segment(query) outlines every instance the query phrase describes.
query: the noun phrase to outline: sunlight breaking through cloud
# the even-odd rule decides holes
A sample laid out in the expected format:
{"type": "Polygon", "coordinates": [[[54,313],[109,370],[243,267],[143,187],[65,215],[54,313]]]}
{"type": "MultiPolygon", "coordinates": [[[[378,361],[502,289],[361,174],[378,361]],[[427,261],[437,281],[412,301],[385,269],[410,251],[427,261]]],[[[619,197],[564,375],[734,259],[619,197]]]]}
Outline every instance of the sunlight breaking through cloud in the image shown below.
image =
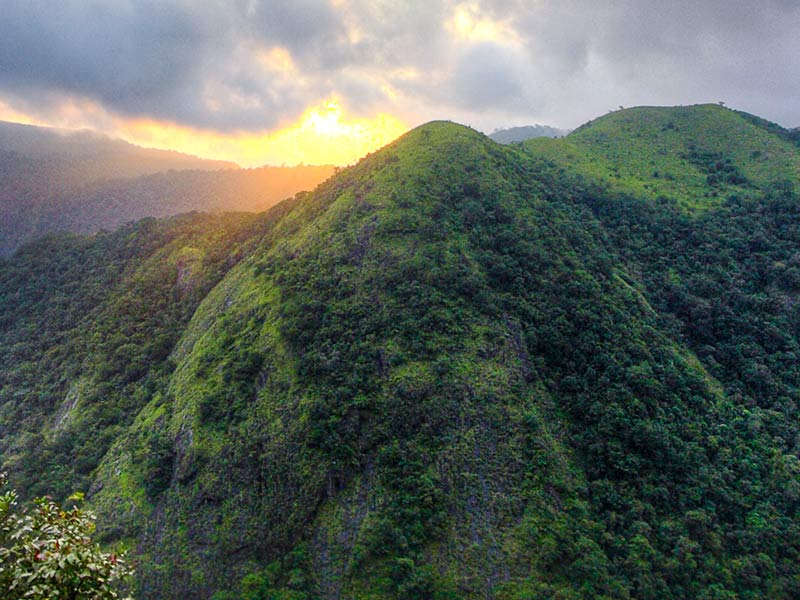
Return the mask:
{"type": "Polygon", "coordinates": [[[72,102],[59,108],[49,115],[32,115],[17,110],[0,100],[0,119],[41,126],[46,125],[74,129],[93,128],[93,124],[103,122],[107,126],[100,132],[143,146],[177,151],[207,158],[231,161],[245,167],[252,167],[267,164],[324,164],[347,165],[392,141],[407,131],[409,127],[398,118],[382,113],[369,117],[349,117],[338,100],[333,97],[317,106],[307,109],[299,119],[272,132],[262,133],[239,132],[224,134],[151,119],[123,119],[106,113],[99,114],[97,105],[86,103],[86,112],[82,114],[79,103],[72,102]]]}
{"type": "Polygon", "coordinates": [[[254,134],[246,133],[230,135],[201,131],[181,126],[150,121],[131,121],[123,123],[118,133],[129,141],[147,146],[167,148],[207,157],[234,161],[243,166],[257,166],[263,164],[327,164],[346,165],[390,142],[406,131],[408,127],[398,119],[386,114],[378,114],[369,118],[349,118],[336,99],[331,99],[318,106],[308,109],[297,122],[268,134],[254,134]]]}

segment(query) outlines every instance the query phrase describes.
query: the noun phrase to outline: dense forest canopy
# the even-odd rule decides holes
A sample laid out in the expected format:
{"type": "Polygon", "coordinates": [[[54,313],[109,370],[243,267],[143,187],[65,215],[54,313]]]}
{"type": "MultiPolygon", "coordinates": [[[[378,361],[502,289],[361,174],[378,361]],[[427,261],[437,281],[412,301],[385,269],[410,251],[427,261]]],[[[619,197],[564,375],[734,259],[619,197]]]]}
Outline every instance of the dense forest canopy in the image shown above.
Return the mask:
{"type": "Polygon", "coordinates": [[[136,593],[139,598],[444,599],[614,598],[787,599],[800,597],[800,301],[800,150],[787,129],[716,105],[621,110],[585,125],[562,140],[535,139],[505,147],[466,127],[439,121],[420,127],[317,187],[258,215],[189,214],[164,220],[149,219],[95,236],[51,236],[25,246],[0,267],[0,469],[24,497],[52,493],[58,500],[85,489],[105,543],[127,543],[136,561],[136,593]]]}

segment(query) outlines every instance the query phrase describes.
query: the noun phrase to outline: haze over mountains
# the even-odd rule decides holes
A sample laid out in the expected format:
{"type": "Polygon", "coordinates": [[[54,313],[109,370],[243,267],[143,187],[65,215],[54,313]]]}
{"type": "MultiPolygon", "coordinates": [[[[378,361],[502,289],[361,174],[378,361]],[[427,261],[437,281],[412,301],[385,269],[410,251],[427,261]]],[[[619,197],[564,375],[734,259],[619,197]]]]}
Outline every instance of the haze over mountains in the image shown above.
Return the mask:
{"type": "Polygon", "coordinates": [[[443,121],[425,124],[318,186],[261,214],[192,215],[146,220],[97,236],[53,236],[28,245],[0,266],[0,426],[0,466],[26,496],[87,490],[106,543],[127,542],[137,557],[138,598],[447,599],[613,598],[790,599],[800,596],[800,152],[788,129],[715,105],[623,110],[594,120],[565,137],[503,146],[469,128],[443,121]]]}
{"type": "Polygon", "coordinates": [[[333,173],[334,166],[267,167],[255,169],[241,169],[233,163],[207,160],[175,152],[143,148],[85,131],[74,132],[0,122],[0,257],[9,254],[21,244],[50,232],[92,233],[101,229],[113,229],[129,221],[149,216],[161,217],[194,210],[211,211],[243,211],[262,210],[302,190],[311,189],[333,173]]]}
{"type": "Polygon", "coordinates": [[[143,148],[118,139],[114,139],[86,130],[65,130],[0,121],[0,149],[17,154],[29,160],[42,161],[52,168],[59,168],[61,177],[83,183],[104,179],[126,178],[168,170],[216,170],[239,168],[235,163],[209,160],[172,151],[143,148]]]}
{"type": "Polygon", "coordinates": [[[488,136],[498,143],[506,144],[516,142],[521,142],[532,138],[545,137],[554,138],[566,135],[570,131],[537,124],[536,125],[515,127],[504,129],[496,130],[488,136]]]}

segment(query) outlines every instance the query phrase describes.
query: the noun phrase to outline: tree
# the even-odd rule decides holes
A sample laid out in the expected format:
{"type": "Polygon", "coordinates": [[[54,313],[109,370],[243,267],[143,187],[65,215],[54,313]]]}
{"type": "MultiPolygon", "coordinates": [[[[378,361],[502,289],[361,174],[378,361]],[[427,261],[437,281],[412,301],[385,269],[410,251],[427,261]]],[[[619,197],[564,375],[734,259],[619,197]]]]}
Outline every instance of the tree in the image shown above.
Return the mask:
{"type": "Polygon", "coordinates": [[[6,475],[0,473],[0,539],[0,596],[5,600],[117,600],[120,584],[133,573],[121,554],[103,552],[92,539],[95,528],[94,516],[78,506],[84,497],[77,493],[69,499],[77,505],[66,510],[47,497],[35,499],[31,507],[24,509],[18,508],[18,495],[14,490],[6,489],[6,475]]]}

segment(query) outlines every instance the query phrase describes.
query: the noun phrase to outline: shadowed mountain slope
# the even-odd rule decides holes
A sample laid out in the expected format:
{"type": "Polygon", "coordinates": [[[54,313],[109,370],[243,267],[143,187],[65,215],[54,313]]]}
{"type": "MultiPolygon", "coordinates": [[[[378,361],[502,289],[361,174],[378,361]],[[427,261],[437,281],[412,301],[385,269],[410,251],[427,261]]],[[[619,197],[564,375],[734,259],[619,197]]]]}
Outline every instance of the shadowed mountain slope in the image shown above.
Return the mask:
{"type": "Polygon", "coordinates": [[[235,163],[203,159],[177,152],[145,148],[117,139],[83,130],[66,130],[13,123],[0,121],[0,149],[39,163],[58,173],[60,178],[71,183],[85,183],[101,180],[133,177],[170,170],[217,170],[239,168],[235,163]]]}
{"type": "Polygon", "coordinates": [[[10,254],[23,243],[53,232],[92,233],[102,229],[114,229],[128,222],[146,217],[164,217],[195,210],[210,211],[261,211],[302,190],[310,190],[334,173],[334,166],[263,167],[256,169],[240,169],[233,163],[206,160],[174,152],[143,148],[86,131],[72,132],[0,122],[0,257],[10,254]]]}

